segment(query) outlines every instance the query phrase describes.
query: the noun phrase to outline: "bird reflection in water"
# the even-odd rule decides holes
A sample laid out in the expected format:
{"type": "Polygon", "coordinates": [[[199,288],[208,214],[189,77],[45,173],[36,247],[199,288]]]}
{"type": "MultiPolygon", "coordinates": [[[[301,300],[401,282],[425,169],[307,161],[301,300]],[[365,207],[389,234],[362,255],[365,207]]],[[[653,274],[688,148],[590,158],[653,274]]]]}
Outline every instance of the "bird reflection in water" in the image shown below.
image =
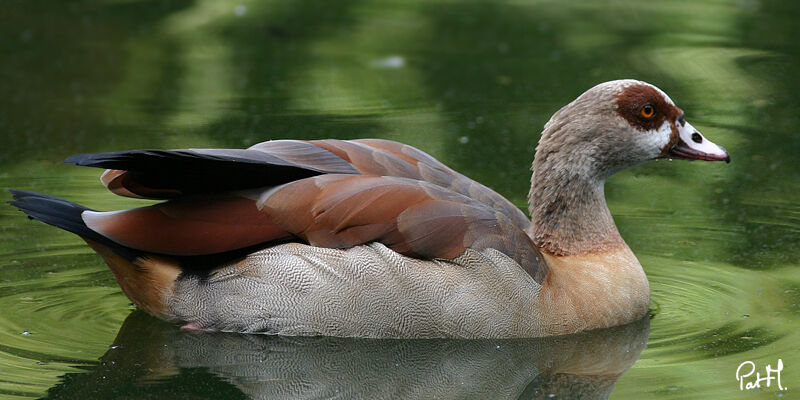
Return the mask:
{"type": "Polygon", "coordinates": [[[87,394],[101,398],[159,397],[172,398],[246,398],[269,399],[342,398],[350,399],[419,398],[485,398],[502,399],[577,398],[602,399],[608,397],[619,377],[637,361],[646,345],[649,333],[649,318],[622,326],[565,336],[508,340],[471,340],[437,339],[414,340],[311,337],[286,337],[266,335],[223,333],[190,334],[182,332],[174,325],[157,320],[140,311],[134,311],[123,324],[114,342],[96,367],[88,367],[87,373],[71,373],[63,376],[60,383],[48,391],[48,398],[86,398],[87,394]]]}

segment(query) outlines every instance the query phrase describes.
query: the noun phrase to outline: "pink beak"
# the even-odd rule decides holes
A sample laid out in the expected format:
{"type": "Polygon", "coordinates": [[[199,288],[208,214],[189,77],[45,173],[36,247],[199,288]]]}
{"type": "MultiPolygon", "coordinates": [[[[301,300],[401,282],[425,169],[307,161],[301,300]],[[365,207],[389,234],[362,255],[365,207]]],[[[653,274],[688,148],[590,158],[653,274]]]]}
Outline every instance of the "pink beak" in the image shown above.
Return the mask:
{"type": "Polygon", "coordinates": [[[682,121],[683,125],[678,124],[679,137],[678,142],[671,148],[667,152],[669,158],[689,160],[720,161],[730,162],[730,157],[725,149],[707,139],[692,126],[688,122],[682,121]]]}

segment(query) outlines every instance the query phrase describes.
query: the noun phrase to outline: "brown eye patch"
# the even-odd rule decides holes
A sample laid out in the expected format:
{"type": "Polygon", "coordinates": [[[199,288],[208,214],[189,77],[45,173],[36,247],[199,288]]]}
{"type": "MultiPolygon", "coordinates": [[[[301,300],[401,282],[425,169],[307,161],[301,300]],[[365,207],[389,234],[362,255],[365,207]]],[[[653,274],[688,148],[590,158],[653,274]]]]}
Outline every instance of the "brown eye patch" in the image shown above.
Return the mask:
{"type": "Polygon", "coordinates": [[[646,131],[658,129],[662,125],[665,120],[670,122],[674,125],[677,117],[682,113],[680,109],[667,101],[665,97],[657,90],[649,85],[641,84],[634,84],[625,88],[617,96],[618,113],[622,117],[634,128],[641,131],[646,131]]]}

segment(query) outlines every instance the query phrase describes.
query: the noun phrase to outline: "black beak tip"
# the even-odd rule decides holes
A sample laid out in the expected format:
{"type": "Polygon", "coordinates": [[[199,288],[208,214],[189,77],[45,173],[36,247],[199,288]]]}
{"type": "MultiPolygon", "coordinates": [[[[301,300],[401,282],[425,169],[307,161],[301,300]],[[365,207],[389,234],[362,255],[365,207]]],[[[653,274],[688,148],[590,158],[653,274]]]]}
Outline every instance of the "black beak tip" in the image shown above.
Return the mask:
{"type": "Polygon", "coordinates": [[[731,159],[730,160],[730,156],[725,148],[721,146],[719,146],[726,154],[726,158],[723,160],[727,163],[730,163],[731,159]]]}

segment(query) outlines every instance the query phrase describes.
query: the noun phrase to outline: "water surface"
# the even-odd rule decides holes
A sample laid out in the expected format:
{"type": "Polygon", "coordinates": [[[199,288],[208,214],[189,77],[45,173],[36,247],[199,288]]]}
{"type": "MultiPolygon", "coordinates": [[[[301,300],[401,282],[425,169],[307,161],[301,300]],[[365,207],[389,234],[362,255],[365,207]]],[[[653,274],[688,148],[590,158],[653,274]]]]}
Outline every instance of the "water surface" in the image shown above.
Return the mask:
{"type": "Polygon", "coordinates": [[[642,263],[651,283],[653,319],[632,331],[515,343],[389,342],[285,339],[236,335],[188,336],[133,309],[98,256],[75,236],[29,220],[10,206],[0,208],[0,396],[10,398],[57,398],[173,396],[211,398],[308,396],[531,397],[590,395],[617,398],[791,398],[800,387],[800,259],[800,79],[796,67],[800,61],[800,5],[794,1],[746,1],[614,2],[376,1],[320,2],[139,1],[11,2],[0,17],[0,187],[44,192],[103,210],[129,207],[140,203],[108,194],[98,181],[99,171],[61,164],[70,154],[140,148],[240,147],[275,138],[386,138],[415,145],[476,180],[484,182],[525,209],[531,162],[541,128],[553,112],[596,83],[621,77],[650,81],[668,92],[701,132],[730,151],[732,164],[655,161],[614,176],[605,191],[621,233],[642,263]],[[754,360],[760,370],[782,358],[784,393],[774,388],[741,392],[733,375],[741,361],[754,360]],[[631,353],[630,357],[608,356],[606,365],[588,355],[631,353]]]}

